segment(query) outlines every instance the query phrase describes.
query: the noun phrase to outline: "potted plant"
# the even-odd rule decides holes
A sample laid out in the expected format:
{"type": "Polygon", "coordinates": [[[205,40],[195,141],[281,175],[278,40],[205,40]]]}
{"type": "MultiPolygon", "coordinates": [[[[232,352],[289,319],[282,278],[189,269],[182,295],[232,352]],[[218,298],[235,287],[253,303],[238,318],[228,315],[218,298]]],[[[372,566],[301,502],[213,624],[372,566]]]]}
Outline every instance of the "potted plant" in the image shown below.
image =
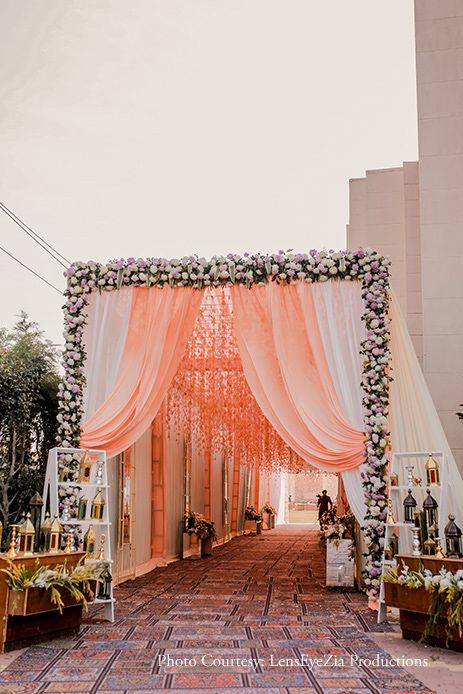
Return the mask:
{"type": "Polygon", "coordinates": [[[429,569],[419,568],[418,572],[412,570],[403,562],[401,568],[389,567],[383,576],[386,605],[399,608],[401,629],[405,638],[419,639],[463,651],[463,568],[454,573],[443,567],[436,575],[429,569]]]}
{"type": "Polygon", "coordinates": [[[326,585],[333,587],[354,587],[354,574],[355,518],[351,512],[338,517],[335,505],[320,517],[320,544],[326,548],[326,585]]]}
{"type": "Polygon", "coordinates": [[[212,554],[212,542],[217,540],[217,536],[215,530],[215,526],[214,522],[207,519],[201,514],[196,512],[191,512],[186,515],[185,522],[186,530],[189,535],[196,535],[201,542],[201,556],[208,556],[212,554]]]}
{"type": "Polygon", "coordinates": [[[29,567],[11,562],[7,568],[0,570],[7,576],[6,581],[8,588],[8,614],[12,616],[26,616],[49,611],[57,610],[62,614],[64,608],[81,604],[87,607],[87,602],[94,599],[94,589],[108,563],[100,562],[85,565],[79,562],[75,568],[69,571],[66,562],[53,568],[37,565],[29,567]]]}
{"type": "Polygon", "coordinates": [[[262,515],[256,511],[253,506],[247,506],[245,510],[245,521],[251,521],[255,522],[256,534],[261,534],[262,528],[262,515]]]}
{"type": "Polygon", "coordinates": [[[272,507],[267,501],[262,508],[262,515],[265,514],[267,515],[267,519],[266,523],[268,529],[273,529],[275,526],[275,521],[276,511],[273,506],[272,507]]]}

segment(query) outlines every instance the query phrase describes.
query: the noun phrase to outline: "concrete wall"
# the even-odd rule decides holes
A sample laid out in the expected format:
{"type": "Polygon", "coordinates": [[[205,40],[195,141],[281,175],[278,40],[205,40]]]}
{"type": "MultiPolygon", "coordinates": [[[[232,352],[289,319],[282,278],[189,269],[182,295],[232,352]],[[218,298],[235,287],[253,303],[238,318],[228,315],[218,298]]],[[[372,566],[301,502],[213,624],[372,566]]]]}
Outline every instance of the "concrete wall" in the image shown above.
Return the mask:
{"type": "Polygon", "coordinates": [[[362,246],[368,246],[388,256],[392,262],[392,285],[407,321],[418,356],[422,357],[421,257],[420,252],[419,201],[418,168],[417,162],[406,162],[400,167],[367,171],[364,178],[351,179],[349,183],[350,207],[349,223],[347,227],[347,247],[353,249],[362,246]]]}
{"type": "Polygon", "coordinates": [[[420,171],[421,265],[423,281],[422,297],[424,338],[424,372],[451,446],[462,470],[463,464],[463,427],[454,414],[463,399],[463,141],[463,0],[415,0],[416,48],[418,102],[418,126],[420,171]]]}

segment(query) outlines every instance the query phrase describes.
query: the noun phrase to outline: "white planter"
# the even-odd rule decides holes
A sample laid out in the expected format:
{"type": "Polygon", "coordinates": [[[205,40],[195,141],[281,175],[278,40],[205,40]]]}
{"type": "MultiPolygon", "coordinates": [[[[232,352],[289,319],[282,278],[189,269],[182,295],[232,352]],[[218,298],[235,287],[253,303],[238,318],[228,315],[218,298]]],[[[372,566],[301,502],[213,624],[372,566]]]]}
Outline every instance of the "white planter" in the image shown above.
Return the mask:
{"type": "Polygon", "coordinates": [[[335,587],[354,587],[354,562],[352,548],[352,540],[347,539],[343,539],[338,542],[328,540],[326,544],[326,586],[335,587]]]}

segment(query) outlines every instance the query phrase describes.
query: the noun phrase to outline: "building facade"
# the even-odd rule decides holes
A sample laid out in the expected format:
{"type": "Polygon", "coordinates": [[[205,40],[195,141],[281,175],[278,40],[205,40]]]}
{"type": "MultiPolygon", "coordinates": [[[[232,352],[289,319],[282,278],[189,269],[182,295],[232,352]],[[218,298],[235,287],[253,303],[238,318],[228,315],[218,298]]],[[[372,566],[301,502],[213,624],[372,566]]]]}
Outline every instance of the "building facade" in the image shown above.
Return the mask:
{"type": "Polygon", "coordinates": [[[415,0],[416,70],[417,74],[419,162],[405,162],[402,167],[384,170],[367,171],[365,178],[350,180],[350,212],[347,230],[348,247],[367,245],[375,248],[390,256],[393,264],[393,287],[407,319],[408,326],[429,387],[451,446],[461,470],[463,470],[463,426],[456,416],[463,399],[463,0],[415,0]]]}

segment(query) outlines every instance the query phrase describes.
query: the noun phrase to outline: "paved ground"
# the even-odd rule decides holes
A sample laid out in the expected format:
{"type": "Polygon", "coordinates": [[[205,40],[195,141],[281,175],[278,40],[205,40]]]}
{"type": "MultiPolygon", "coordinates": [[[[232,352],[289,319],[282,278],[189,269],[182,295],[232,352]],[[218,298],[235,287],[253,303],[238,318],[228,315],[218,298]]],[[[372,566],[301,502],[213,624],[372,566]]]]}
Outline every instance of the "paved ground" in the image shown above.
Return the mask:
{"type": "Polygon", "coordinates": [[[321,694],[431,692],[405,669],[375,663],[373,658],[388,659],[388,654],[370,638],[376,628],[374,615],[368,610],[364,596],[359,594],[328,592],[323,588],[324,567],[316,533],[303,526],[285,526],[258,536],[244,536],[215,549],[212,558],[177,562],[124,585],[117,592],[117,620],[115,624],[99,623],[97,613],[90,614],[79,636],[70,641],[54,641],[26,650],[0,673],[0,694],[19,694],[23,692],[140,694],[152,691],[231,694],[239,690],[250,692],[321,694]]]}

